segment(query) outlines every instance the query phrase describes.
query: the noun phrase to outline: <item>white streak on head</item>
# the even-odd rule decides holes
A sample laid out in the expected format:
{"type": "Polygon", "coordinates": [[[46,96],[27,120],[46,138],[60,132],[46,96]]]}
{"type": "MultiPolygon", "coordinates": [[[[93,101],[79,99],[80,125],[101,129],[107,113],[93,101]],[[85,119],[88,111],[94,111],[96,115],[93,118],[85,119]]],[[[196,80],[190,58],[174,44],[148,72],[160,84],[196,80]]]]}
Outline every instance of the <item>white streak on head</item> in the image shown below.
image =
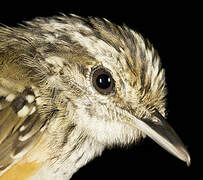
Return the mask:
{"type": "MultiPolygon", "coordinates": [[[[60,19],[65,22],[62,23],[57,21],[59,20],[52,19],[49,19],[48,23],[40,20],[38,20],[42,22],[41,26],[46,30],[50,32],[53,32],[57,34],[61,32],[61,31],[66,32],[78,31],[82,31],[86,33],[90,33],[92,32],[91,28],[90,28],[82,23],[79,19],[75,21],[72,20],[68,18],[58,17],[58,19],[60,19]]],[[[44,36],[48,38],[46,39],[55,40],[51,38],[50,38],[48,34],[47,34],[44,36]]]]}
{"type": "Polygon", "coordinates": [[[77,30],[81,30],[87,33],[91,33],[92,31],[90,28],[80,23],[76,23],[75,26],[75,27],[77,30]]]}
{"type": "Polygon", "coordinates": [[[45,59],[49,64],[55,65],[53,66],[59,66],[61,69],[63,66],[64,59],[60,57],[55,56],[51,56],[45,59]]]}
{"type": "Polygon", "coordinates": [[[71,37],[73,41],[77,41],[81,46],[85,47],[90,54],[98,60],[102,62],[108,61],[109,62],[113,61],[116,62],[119,55],[119,54],[114,47],[111,46],[102,40],[97,38],[98,37],[92,36],[84,36],[78,32],[73,32],[69,34],[71,34],[71,37]]]}
{"type": "Polygon", "coordinates": [[[141,35],[130,29],[130,31],[136,40],[137,42],[138,45],[139,43],[139,47],[144,50],[145,48],[146,50],[146,47],[143,39],[141,35]]]}
{"type": "Polygon", "coordinates": [[[56,40],[56,39],[53,35],[47,34],[43,34],[45,39],[50,42],[54,43],[56,40]]]}

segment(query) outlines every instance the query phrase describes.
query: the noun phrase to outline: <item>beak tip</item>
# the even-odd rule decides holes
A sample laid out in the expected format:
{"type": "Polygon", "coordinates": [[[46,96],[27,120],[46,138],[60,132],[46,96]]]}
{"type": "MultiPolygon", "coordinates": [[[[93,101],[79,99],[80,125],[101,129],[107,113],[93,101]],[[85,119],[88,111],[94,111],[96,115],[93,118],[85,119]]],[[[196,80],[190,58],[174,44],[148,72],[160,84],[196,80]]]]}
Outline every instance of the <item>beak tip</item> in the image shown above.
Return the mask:
{"type": "Polygon", "coordinates": [[[190,166],[191,162],[192,161],[188,161],[186,162],[188,167],[190,166]]]}
{"type": "Polygon", "coordinates": [[[187,152],[186,157],[186,163],[188,167],[191,165],[191,159],[189,154],[187,152]]]}
{"type": "Polygon", "coordinates": [[[186,162],[187,166],[189,167],[191,163],[191,159],[189,154],[187,150],[183,147],[179,149],[181,150],[183,156],[182,159],[182,160],[186,162]]]}

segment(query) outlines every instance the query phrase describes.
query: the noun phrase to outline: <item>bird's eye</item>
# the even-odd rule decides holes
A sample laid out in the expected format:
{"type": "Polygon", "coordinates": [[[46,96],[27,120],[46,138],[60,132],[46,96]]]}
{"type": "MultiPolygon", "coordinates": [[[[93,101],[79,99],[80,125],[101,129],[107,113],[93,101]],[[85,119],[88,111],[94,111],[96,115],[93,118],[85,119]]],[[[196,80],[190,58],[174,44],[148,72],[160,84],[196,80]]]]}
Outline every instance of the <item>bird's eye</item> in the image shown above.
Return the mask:
{"type": "Polygon", "coordinates": [[[93,71],[92,76],[92,83],[95,89],[100,93],[104,95],[110,94],[110,93],[114,91],[114,88],[115,84],[114,80],[111,75],[110,72],[105,69],[106,68],[100,67],[93,71]]]}

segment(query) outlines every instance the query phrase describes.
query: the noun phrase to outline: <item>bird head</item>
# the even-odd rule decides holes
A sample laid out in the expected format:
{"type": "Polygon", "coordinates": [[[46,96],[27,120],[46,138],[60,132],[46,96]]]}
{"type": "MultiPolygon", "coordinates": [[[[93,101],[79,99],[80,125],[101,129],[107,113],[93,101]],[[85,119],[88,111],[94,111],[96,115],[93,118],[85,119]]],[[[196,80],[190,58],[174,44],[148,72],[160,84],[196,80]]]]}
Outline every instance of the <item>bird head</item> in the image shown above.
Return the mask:
{"type": "Polygon", "coordinates": [[[180,159],[190,164],[190,156],[182,142],[170,125],[166,121],[166,97],[165,74],[164,70],[161,66],[160,59],[157,52],[150,43],[146,40],[138,33],[125,26],[118,26],[105,19],[91,18],[84,18],[73,15],[71,16],[60,16],[49,18],[37,18],[32,21],[26,23],[26,25],[19,28],[7,29],[9,28],[1,29],[4,39],[1,43],[3,47],[10,48],[11,54],[6,54],[17,61],[16,65],[12,65],[13,61],[9,67],[15,66],[15,74],[23,73],[23,78],[27,76],[26,85],[28,84],[36,98],[36,113],[39,113],[38,126],[43,123],[43,127],[39,132],[44,132],[48,146],[55,155],[57,161],[64,162],[69,159],[67,164],[74,163],[75,169],[79,168],[95,156],[101,153],[104,148],[119,145],[123,146],[136,142],[143,137],[148,136],[168,151],[180,159]],[[77,163],[83,159],[83,162],[77,163]]]}
{"type": "Polygon", "coordinates": [[[85,137],[91,137],[93,140],[106,147],[116,145],[125,145],[136,141],[141,137],[147,135],[168,151],[189,164],[190,160],[188,153],[180,139],[175,132],[165,120],[165,99],[166,93],[164,69],[161,66],[159,57],[153,46],[138,33],[125,26],[121,27],[113,24],[107,20],[94,18],[86,19],[74,16],[70,18],[59,17],[50,21],[36,20],[30,25],[40,27],[48,42],[52,41],[52,46],[43,46],[41,50],[44,54],[51,49],[55,49],[54,54],[50,53],[45,56],[46,67],[52,68],[52,73],[48,73],[46,68],[42,72],[46,89],[54,90],[55,103],[58,104],[58,109],[62,108],[61,115],[69,120],[68,124],[74,124],[75,128],[79,129],[85,137]],[[57,35],[57,39],[53,38],[57,35]]]}

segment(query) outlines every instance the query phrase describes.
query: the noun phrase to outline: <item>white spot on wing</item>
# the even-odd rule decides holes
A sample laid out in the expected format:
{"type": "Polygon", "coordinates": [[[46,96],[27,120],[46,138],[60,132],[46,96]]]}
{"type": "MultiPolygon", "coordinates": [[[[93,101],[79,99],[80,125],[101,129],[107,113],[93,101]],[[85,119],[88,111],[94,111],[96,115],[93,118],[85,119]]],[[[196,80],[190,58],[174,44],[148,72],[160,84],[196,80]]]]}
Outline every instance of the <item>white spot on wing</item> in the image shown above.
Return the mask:
{"type": "Polygon", "coordinates": [[[28,95],[27,94],[26,99],[28,102],[29,103],[31,104],[34,100],[36,98],[32,95],[28,95]]]}
{"type": "Polygon", "coordinates": [[[21,132],[25,130],[26,129],[26,125],[25,127],[24,125],[20,127],[19,131],[21,132]]]}
{"type": "Polygon", "coordinates": [[[27,105],[23,106],[23,108],[19,111],[18,111],[17,115],[18,113],[18,117],[24,117],[28,115],[29,111],[29,109],[27,105]]]}
{"type": "Polygon", "coordinates": [[[15,98],[16,96],[15,95],[11,93],[11,94],[8,95],[5,100],[9,102],[12,102],[15,98]]]}

